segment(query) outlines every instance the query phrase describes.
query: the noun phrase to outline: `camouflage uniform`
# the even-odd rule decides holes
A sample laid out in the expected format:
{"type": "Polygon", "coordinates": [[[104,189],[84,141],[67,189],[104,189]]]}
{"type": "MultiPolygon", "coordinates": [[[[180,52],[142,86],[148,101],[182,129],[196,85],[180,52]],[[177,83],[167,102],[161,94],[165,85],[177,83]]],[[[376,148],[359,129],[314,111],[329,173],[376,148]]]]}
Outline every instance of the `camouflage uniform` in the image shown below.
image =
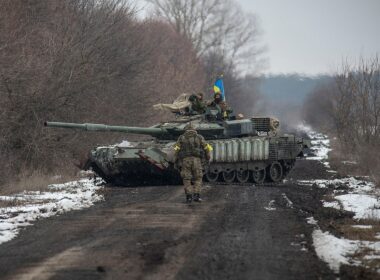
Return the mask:
{"type": "Polygon", "coordinates": [[[204,94],[200,93],[196,95],[194,94],[189,97],[189,100],[191,103],[190,113],[193,114],[201,114],[205,113],[206,109],[206,107],[203,101],[203,95],[204,94]]]}
{"type": "Polygon", "coordinates": [[[194,201],[200,201],[200,194],[201,190],[203,173],[202,170],[202,159],[205,158],[209,159],[210,151],[212,151],[212,147],[204,140],[203,136],[197,134],[196,130],[191,127],[191,125],[188,125],[184,134],[180,136],[178,140],[174,146],[176,152],[177,162],[178,160],[181,167],[181,171],[180,173],[183,180],[184,187],[187,201],[191,202],[194,197],[194,201]]]}

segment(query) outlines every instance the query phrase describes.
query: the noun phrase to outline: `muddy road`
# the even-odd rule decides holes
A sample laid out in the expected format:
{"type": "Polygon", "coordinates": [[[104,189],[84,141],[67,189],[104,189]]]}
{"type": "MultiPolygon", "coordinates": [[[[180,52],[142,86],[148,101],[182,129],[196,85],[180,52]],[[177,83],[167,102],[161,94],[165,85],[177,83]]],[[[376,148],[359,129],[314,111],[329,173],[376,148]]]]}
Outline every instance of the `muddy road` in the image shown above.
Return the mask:
{"type": "Polygon", "coordinates": [[[314,161],[299,160],[288,181],[278,186],[212,186],[206,184],[203,194],[204,201],[199,204],[185,205],[182,186],[130,188],[107,188],[104,193],[105,200],[90,208],[38,221],[32,226],[24,228],[17,238],[0,246],[0,279],[334,279],[334,275],[323,262],[318,259],[313,248],[311,238],[312,226],[306,223],[306,219],[313,210],[311,206],[319,199],[316,194],[312,194],[310,188],[296,185],[296,179],[328,177],[321,163],[314,161]]]}

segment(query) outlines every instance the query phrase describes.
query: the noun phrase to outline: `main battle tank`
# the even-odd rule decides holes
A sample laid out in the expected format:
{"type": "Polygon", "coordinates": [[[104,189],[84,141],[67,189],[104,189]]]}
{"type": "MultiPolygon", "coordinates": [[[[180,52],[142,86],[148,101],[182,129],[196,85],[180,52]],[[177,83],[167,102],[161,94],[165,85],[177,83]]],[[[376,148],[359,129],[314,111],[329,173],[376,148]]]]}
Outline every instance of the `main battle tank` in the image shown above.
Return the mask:
{"type": "Polygon", "coordinates": [[[186,125],[191,122],[194,128],[212,145],[213,149],[209,165],[204,164],[204,180],[211,182],[242,183],[251,182],[255,184],[262,184],[268,182],[281,182],[293,167],[297,157],[302,156],[303,148],[309,148],[310,141],[293,135],[277,135],[278,121],[272,118],[260,118],[236,119],[222,120],[217,117],[218,111],[208,109],[205,114],[179,116],[174,121],[159,124],[149,127],[112,126],[100,124],[86,124],[54,122],[46,122],[44,126],[51,127],[77,129],[89,131],[119,132],[152,136],[152,140],[140,142],[127,142],[128,145],[123,144],[93,148],[83,169],[92,169],[107,182],[120,186],[136,186],[154,184],[178,184],[182,182],[178,171],[175,167],[175,162],[173,146],[178,137],[183,133],[186,125]]]}

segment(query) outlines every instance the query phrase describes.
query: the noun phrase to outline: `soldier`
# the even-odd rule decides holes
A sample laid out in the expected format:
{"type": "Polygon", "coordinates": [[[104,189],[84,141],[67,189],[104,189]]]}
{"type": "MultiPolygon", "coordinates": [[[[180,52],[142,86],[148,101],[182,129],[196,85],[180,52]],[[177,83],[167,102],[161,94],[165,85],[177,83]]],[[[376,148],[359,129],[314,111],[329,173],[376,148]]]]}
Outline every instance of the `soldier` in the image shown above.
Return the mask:
{"type": "Polygon", "coordinates": [[[222,101],[222,97],[220,92],[218,92],[214,94],[214,99],[210,104],[209,102],[209,107],[214,109],[218,111],[216,118],[218,120],[228,120],[233,117],[232,116],[233,111],[223,99],[222,101]]]}
{"type": "Polygon", "coordinates": [[[194,94],[189,97],[189,100],[191,103],[190,113],[193,114],[201,114],[205,113],[206,109],[206,107],[203,101],[203,93],[197,93],[199,94],[194,94]]]}
{"type": "Polygon", "coordinates": [[[186,198],[186,202],[190,203],[194,200],[196,202],[201,202],[200,195],[203,175],[202,168],[202,158],[206,158],[207,162],[210,160],[210,153],[213,147],[204,140],[203,136],[199,135],[192,125],[191,123],[185,126],[185,133],[179,137],[174,147],[176,159],[181,167],[180,173],[183,180],[186,198]]]}
{"type": "Polygon", "coordinates": [[[223,100],[220,92],[218,92],[214,94],[214,99],[211,104],[211,106],[216,106],[220,104],[220,102],[224,101],[223,100]]]}
{"type": "Polygon", "coordinates": [[[219,106],[221,110],[221,115],[223,120],[227,120],[230,119],[231,115],[232,115],[233,111],[227,104],[226,101],[221,101],[219,104],[219,106]]]}

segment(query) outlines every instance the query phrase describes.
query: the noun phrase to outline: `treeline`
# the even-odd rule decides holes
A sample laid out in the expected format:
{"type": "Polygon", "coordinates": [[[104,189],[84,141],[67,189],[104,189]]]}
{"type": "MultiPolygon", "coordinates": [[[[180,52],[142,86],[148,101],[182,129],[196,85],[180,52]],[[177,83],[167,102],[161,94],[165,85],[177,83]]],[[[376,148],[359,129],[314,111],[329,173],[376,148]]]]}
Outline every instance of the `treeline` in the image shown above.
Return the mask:
{"type": "MultiPolygon", "coordinates": [[[[234,64],[225,51],[233,47],[226,47],[223,40],[206,45],[211,35],[205,33],[196,41],[188,33],[180,32],[170,15],[158,15],[142,20],[137,20],[137,12],[131,4],[122,0],[2,0],[0,4],[0,151],[0,184],[21,173],[37,170],[49,172],[58,168],[63,172],[70,162],[79,158],[97,144],[113,143],[124,137],[119,134],[84,133],[43,128],[44,121],[88,122],[133,125],[150,125],[169,117],[152,109],[153,103],[170,102],[182,92],[209,91],[216,72],[226,70],[227,77],[233,81],[237,80],[234,64]],[[221,68],[211,70],[215,62],[221,68]]],[[[247,41],[234,47],[234,58],[238,55],[241,48],[247,46],[247,41]]],[[[169,4],[189,1],[165,1],[169,4]]],[[[182,5],[179,9],[188,9],[182,5]]],[[[198,6],[198,11],[204,7],[198,6]]],[[[208,22],[202,25],[207,27],[208,22]]]]}
{"type": "Polygon", "coordinates": [[[380,152],[380,64],[379,57],[377,56],[369,60],[361,59],[357,65],[344,63],[340,70],[334,77],[334,82],[320,87],[311,94],[306,101],[304,109],[306,120],[314,126],[330,132],[333,135],[337,137],[342,153],[358,161],[363,169],[378,180],[380,180],[380,160],[379,156],[380,152]]]}

